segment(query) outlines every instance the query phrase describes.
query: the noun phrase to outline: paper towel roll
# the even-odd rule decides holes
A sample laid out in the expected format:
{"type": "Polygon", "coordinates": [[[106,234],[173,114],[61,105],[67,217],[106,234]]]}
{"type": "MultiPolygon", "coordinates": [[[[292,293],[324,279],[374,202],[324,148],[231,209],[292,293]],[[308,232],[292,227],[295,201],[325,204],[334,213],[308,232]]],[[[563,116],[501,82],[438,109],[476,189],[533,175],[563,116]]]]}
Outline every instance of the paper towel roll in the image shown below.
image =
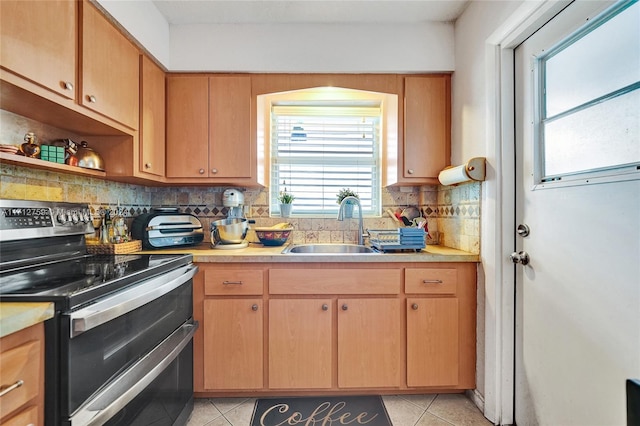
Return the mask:
{"type": "Polygon", "coordinates": [[[460,165],[460,166],[448,168],[439,173],[438,179],[442,185],[451,185],[464,182],[471,180],[466,170],[466,165],[460,165]]]}

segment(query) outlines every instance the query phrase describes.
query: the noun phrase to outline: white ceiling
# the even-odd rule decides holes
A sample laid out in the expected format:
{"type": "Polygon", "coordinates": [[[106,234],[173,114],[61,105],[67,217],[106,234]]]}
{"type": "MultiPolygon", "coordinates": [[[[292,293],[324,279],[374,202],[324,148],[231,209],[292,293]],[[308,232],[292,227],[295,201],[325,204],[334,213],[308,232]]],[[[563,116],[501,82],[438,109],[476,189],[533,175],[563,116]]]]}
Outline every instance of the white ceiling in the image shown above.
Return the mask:
{"type": "Polygon", "coordinates": [[[412,23],[435,21],[444,22],[454,21],[464,10],[470,0],[256,0],[152,0],[157,8],[170,24],[257,24],[290,23],[412,23]]]}

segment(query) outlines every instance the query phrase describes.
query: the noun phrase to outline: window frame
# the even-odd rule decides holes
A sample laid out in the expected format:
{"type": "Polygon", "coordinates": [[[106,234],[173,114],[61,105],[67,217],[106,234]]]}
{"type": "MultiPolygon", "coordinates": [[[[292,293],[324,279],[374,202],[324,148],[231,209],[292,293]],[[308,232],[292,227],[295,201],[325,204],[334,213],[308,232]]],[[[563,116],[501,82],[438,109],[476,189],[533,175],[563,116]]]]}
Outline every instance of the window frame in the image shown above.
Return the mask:
{"type": "Polygon", "coordinates": [[[619,2],[596,17],[557,44],[540,55],[533,58],[534,85],[533,89],[534,97],[534,163],[533,190],[551,188],[609,182],[636,180],[640,179],[640,162],[634,162],[550,175],[545,175],[545,135],[544,128],[545,124],[587,109],[592,106],[607,102],[633,92],[640,91],[640,81],[628,85],[600,96],[592,98],[581,104],[564,110],[550,117],[547,116],[546,79],[546,63],[550,59],[609,21],[633,5],[637,4],[637,0],[630,2],[619,2]]]}

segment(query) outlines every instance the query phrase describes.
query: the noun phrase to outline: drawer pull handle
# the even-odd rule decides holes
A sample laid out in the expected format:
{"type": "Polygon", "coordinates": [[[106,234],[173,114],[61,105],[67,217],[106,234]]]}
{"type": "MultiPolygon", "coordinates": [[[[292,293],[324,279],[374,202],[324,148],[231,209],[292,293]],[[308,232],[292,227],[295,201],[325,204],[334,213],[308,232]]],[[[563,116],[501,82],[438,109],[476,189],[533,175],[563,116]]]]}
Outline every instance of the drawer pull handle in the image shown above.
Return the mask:
{"type": "Polygon", "coordinates": [[[329,308],[327,304],[323,304],[322,306],[322,310],[325,311],[327,311],[329,308]]]}
{"type": "Polygon", "coordinates": [[[343,304],[341,308],[343,311],[347,311],[348,310],[348,306],[345,302],[345,304],[343,304]]]}
{"type": "Polygon", "coordinates": [[[419,307],[417,303],[413,303],[412,305],[412,309],[414,310],[418,310],[418,306],[419,307]]]}
{"type": "Polygon", "coordinates": [[[257,304],[253,304],[251,308],[253,311],[257,311],[258,310],[258,306],[257,304]]]}
{"type": "Polygon", "coordinates": [[[1,391],[0,392],[0,397],[1,397],[16,389],[20,387],[24,384],[24,381],[22,380],[18,380],[17,382],[12,385],[1,391]]]}
{"type": "Polygon", "coordinates": [[[243,281],[239,280],[241,281],[223,281],[223,285],[242,285],[243,283],[243,281]]]}
{"type": "Polygon", "coordinates": [[[425,284],[441,284],[444,282],[441,280],[437,280],[439,279],[432,280],[424,279],[422,282],[425,284]]]}

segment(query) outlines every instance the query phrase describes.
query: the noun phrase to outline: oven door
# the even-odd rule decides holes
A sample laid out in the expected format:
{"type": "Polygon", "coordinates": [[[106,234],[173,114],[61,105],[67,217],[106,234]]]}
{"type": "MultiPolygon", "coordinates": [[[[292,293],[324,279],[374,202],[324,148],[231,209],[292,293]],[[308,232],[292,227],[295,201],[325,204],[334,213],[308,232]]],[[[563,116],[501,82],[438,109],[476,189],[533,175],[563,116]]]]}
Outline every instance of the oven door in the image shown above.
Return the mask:
{"type": "MultiPolygon", "coordinates": [[[[197,265],[188,265],[159,276],[153,277],[71,313],[62,316],[61,362],[61,413],[65,423],[77,425],[103,424],[119,412],[139,395],[176,360],[180,358],[181,353],[189,348],[196,325],[192,319],[192,279],[197,271],[197,265]]],[[[181,374],[192,377],[192,363],[190,359],[181,374]]]]}

